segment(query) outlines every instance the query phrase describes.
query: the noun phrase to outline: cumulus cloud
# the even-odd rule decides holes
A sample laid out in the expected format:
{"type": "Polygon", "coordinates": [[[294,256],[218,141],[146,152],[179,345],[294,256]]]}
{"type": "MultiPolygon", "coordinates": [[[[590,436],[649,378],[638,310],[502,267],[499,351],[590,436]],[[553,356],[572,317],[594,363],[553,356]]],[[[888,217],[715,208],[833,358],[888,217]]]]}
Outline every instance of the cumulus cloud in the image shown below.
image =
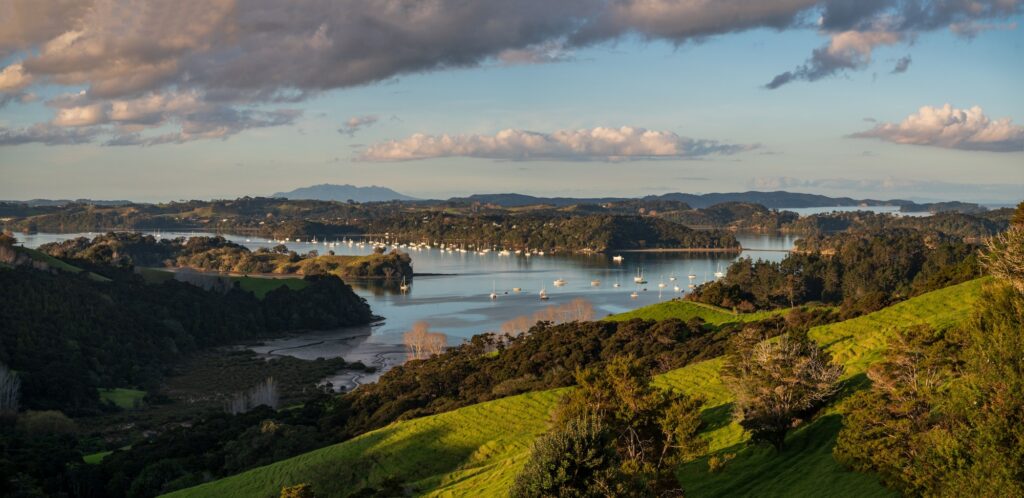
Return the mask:
{"type": "Polygon", "coordinates": [[[851,135],[855,138],[873,138],[899,144],[924,145],[963,150],[978,150],[998,152],[1017,152],[1024,151],[1024,126],[1014,125],[1010,118],[991,119],[977,106],[966,109],[953,108],[949,103],[941,107],[925,106],[899,123],[881,123],[869,130],[851,135]]]}
{"type": "Polygon", "coordinates": [[[844,71],[862,69],[870,64],[873,48],[909,41],[919,32],[944,28],[975,34],[988,24],[1020,14],[1024,0],[563,0],[291,0],[176,0],[0,0],[0,59],[9,64],[1,69],[0,91],[19,91],[33,85],[57,85],[86,90],[78,109],[66,111],[59,121],[78,127],[91,120],[110,119],[110,102],[172,92],[193,93],[208,104],[239,107],[297,101],[325,91],[386,81],[403,75],[483,65],[555,62],[570,59],[576,48],[632,37],[680,44],[751,29],[818,29],[830,42],[814,51],[805,64],[779,75],[767,87],[776,88],[794,80],[815,80],[844,71]]]}
{"type": "Polygon", "coordinates": [[[614,128],[597,127],[592,129],[564,130],[547,133],[510,129],[503,130],[493,135],[468,134],[464,135],[438,135],[416,134],[401,140],[393,140],[369,146],[357,158],[367,161],[404,161],[443,157],[470,157],[509,160],[550,160],[605,161],[680,158],[695,158],[714,154],[727,155],[749,150],[758,146],[725,144],[712,140],[690,139],[671,132],[629,127],[614,128]]]}
{"type": "Polygon", "coordinates": [[[371,126],[379,120],[379,117],[375,115],[363,115],[361,116],[354,116],[348,119],[341,128],[338,129],[338,132],[353,137],[357,131],[363,128],[371,126]]]}

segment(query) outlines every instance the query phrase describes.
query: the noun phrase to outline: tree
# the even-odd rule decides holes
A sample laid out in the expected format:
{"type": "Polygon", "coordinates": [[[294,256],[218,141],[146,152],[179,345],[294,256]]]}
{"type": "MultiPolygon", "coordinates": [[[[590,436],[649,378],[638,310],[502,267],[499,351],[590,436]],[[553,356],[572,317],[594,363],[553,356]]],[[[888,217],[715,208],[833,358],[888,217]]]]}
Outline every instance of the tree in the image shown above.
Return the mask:
{"type": "Polygon", "coordinates": [[[403,342],[409,350],[409,355],[411,359],[421,359],[428,358],[433,355],[438,355],[444,352],[447,347],[447,336],[443,333],[429,331],[429,324],[425,321],[417,321],[413,325],[411,330],[403,334],[403,342]]]}
{"type": "Polygon", "coordinates": [[[1011,226],[1007,231],[986,240],[986,247],[982,255],[983,262],[987,270],[995,277],[1008,283],[1018,291],[1024,293],[1024,225],[1011,226]]]}
{"type": "Polygon", "coordinates": [[[742,334],[733,350],[727,357],[721,372],[722,379],[735,396],[734,415],[751,435],[753,441],[770,443],[778,450],[782,450],[787,432],[801,419],[811,415],[827,401],[838,389],[838,381],[843,371],[842,366],[833,364],[829,355],[806,338],[784,335],[775,340],[762,341],[758,336],[742,334]]]}
{"type": "Polygon", "coordinates": [[[1018,204],[1014,214],[1011,221],[1011,225],[1018,226],[1024,226],[1024,200],[1018,204]]]}
{"type": "Polygon", "coordinates": [[[16,373],[9,369],[6,365],[0,364],[0,414],[9,413],[17,413],[19,406],[20,384],[20,379],[16,373]]]}
{"type": "MultiPolygon", "coordinates": [[[[673,471],[680,463],[701,453],[707,446],[697,435],[702,426],[700,416],[703,400],[689,397],[682,393],[659,389],[651,385],[650,369],[632,357],[620,356],[611,360],[605,368],[589,368],[576,372],[577,388],[567,394],[556,415],[556,437],[568,438],[590,424],[594,424],[591,430],[608,433],[606,444],[613,448],[616,459],[599,459],[606,467],[599,472],[594,467],[594,451],[567,455],[556,465],[551,465],[545,447],[536,448],[533,458],[549,464],[546,468],[550,473],[543,482],[561,482],[560,496],[648,496],[681,491],[673,471]],[[571,487],[558,473],[566,467],[573,468],[583,466],[601,477],[600,494],[590,487],[590,482],[583,486],[571,487]],[[582,458],[567,462],[566,458],[582,458]]],[[[543,493],[526,496],[549,496],[543,493]]],[[[530,482],[538,482],[533,476],[530,482]]]]}
{"type": "Polygon", "coordinates": [[[613,496],[616,488],[615,470],[620,462],[612,444],[612,434],[594,418],[576,418],[540,437],[533,446],[531,457],[516,478],[510,493],[512,498],[556,497],[613,496]]]}

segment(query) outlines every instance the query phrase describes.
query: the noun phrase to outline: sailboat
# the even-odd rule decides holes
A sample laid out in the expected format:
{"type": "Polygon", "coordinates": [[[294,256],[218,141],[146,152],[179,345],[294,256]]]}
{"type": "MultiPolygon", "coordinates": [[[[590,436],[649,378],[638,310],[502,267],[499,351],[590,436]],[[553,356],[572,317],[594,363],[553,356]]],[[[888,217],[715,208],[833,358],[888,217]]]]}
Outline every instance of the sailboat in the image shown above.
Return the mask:
{"type": "Polygon", "coordinates": [[[714,274],[715,278],[720,278],[724,277],[725,274],[723,273],[721,268],[721,264],[719,264],[717,268],[717,270],[714,274]]]}
{"type": "Polygon", "coordinates": [[[668,286],[667,285],[664,281],[662,276],[662,280],[658,283],[658,287],[659,289],[663,289],[668,286]]]}
{"type": "Polygon", "coordinates": [[[646,283],[646,281],[643,276],[643,271],[641,266],[637,271],[637,275],[633,278],[635,283],[640,284],[646,283]]]}
{"type": "Polygon", "coordinates": [[[692,273],[688,275],[688,279],[692,281],[696,279],[697,277],[697,275],[692,273]]]}
{"type": "Polygon", "coordinates": [[[614,255],[616,256],[613,256],[612,260],[617,263],[621,263],[623,260],[624,259],[623,256],[619,255],[614,255]]]}
{"type": "Polygon", "coordinates": [[[410,288],[407,282],[406,277],[403,276],[402,282],[399,287],[401,292],[404,293],[408,292],[409,288],[410,288]]]}
{"type": "Polygon", "coordinates": [[[492,291],[490,294],[490,299],[492,300],[496,300],[498,296],[496,292],[496,286],[493,280],[492,283],[492,291]]]}
{"type": "Polygon", "coordinates": [[[550,299],[546,292],[545,288],[542,287],[539,293],[539,297],[541,301],[550,299]]]}

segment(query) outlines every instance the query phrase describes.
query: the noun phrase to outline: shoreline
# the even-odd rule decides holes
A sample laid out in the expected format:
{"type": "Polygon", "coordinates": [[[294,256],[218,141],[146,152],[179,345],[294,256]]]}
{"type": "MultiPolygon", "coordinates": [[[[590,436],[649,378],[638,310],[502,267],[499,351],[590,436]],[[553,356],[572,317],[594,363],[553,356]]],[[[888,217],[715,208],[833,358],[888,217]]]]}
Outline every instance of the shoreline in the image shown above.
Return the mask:
{"type": "Polygon", "coordinates": [[[606,252],[608,253],[740,253],[746,250],[740,247],[734,248],[653,248],[612,250],[606,252]]]}

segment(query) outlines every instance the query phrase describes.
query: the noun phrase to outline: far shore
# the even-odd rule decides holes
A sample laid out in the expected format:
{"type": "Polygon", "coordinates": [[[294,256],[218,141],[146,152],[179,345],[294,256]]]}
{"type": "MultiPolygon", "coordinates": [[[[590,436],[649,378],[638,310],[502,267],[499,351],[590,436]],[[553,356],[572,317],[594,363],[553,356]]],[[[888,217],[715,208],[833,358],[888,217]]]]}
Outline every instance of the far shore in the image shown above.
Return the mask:
{"type": "Polygon", "coordinates": [[[744,250],[742,247],[737,247],[733,248],[656,248],[634,249],[629,249],[610,251],[608,252],[621,253],[738,253],[744,250]]]}

